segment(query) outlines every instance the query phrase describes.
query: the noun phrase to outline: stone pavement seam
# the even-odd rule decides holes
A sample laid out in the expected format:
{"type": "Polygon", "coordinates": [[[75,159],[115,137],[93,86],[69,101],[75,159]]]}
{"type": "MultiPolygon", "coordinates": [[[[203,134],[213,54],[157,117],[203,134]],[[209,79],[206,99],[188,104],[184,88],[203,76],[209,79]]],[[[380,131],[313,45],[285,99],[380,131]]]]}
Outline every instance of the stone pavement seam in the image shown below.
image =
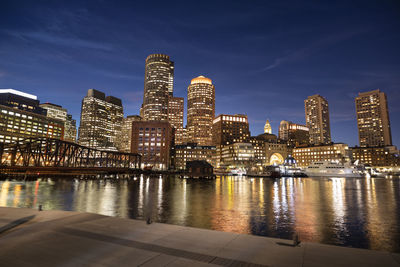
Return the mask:
{"type": "Polygon", "coordinates": [[[149,251],[187,259],[201,262],[217,264],[225,266],[267,266],[265,265],[259,265],[248,262],[208,255],[195,252],[161,246],[152,244],[110,236],[76,229],[64,227],[57,229],[62,233],[79,236],[110,243],[117,244],[123,246],[136,248],[149,251]]]}
{"type": "Polygon", "coordinates": [[[390,255],[395,261],[396,262],[399,264],[400,267],[400,257],[396,258],[398,257],[394,257],[394,255],[397,253],[390,253],[390,255]]]}
{"type": "Polygon", "coordinates": [[[304,247],[302,257],[302,261],[301,266],[304,267],[305,258],[307,246],[307,243],[303,243],[304,247]]]}
{"type": "Polygon", "coordinates": [[[151,261],[157,257],[163,254],[156,254],[156,255],[152,257],[140,264],[137,266],[142,266],[151,261]]]}

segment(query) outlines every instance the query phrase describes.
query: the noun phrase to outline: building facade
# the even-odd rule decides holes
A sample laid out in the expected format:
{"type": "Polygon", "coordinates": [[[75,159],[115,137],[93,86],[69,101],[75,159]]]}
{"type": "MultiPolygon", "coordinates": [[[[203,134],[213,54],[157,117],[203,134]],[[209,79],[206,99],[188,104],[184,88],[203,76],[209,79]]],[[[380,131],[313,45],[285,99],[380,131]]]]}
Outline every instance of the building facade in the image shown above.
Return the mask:
{"type": "Polygon", "coordinates": [[[168,107],[168,121],[171,125],[171,126],[175,128],[175,144],[183,144],[184,142],[183,124],[184,112],[184,98],[182,97],[177,97],[169,96],[168,107]]]}
{"type": "Polygon", "coordinates": [[[106,97],[104,93],[94,89],[89,89],[87,95],[83,98],[82,103],[80,124],[78,141],[80,145],[98,149],[116,151],[116,139],[121,130],[123,117],[123,109],[121,100],[115,97],[109,96],[106,97]]]}
{"type": "Polygon", "coordinates": [[[327,144],[331,142],[330,124],[328,103],[326,99],[319,95],[314,95],[308,97],[305,101],[305,111],[306,125],[309,129],[309,136],[310,144],[314,144],[316,145],[323,144],[327,144]]]}
{"type": "Polygon", "coordinates": [[[290,147],[288,147],[286,143],[276,143],[266,142],[264,143],[265,153],[265,165],[276,165],[283,164],[285,159],[290,155],[292,151],[290,147]]]}
{"type": "Polygon", "coordinates": [[[319,161],[339,161],[341,162],[350,160],[351,152],[347,144],[339,143],[334,143],[336,144],[322,145],[313,146],[294,148],[293,151],[293,156],[296,160],[299,167],[308,167],[311,163],[319,161]]]}
{"type": "Polygon", "coordinates": [[[62,106],[50,103],[44,103],[39,105],[39,106],[47,111],[47,117],[55,118],[64,122],[64,135],[63,139],[66,141],[72,142],[76,142],[76,136],[77,132],[76,127],[76,120],[73,119],[71,115],[67,113],[67,109],[63,108],[62,106]]]}
{"type": "Polygon", "coordinates": [[[171,158],[173,158],[174,136],[174,128],[166,121],[134,121],[132,124],[132,130],[131,153],[137,153],[142,155],[141,162],[141,168],[151,168],[159,170],[168,170],[171,166],[171,158]]]}
{"type": "Polygon", "coordinates": [[[142,121],[141,117],[137,115],[130,115],[123,119],[120,133],[117,137],[116,143],[117,151],[131,153],[132,123],[135,121],[142,121]]]}
{"type": "Polygon", "coordinates": [[[77,129],[76,120],[72,118],[72,116],[71,114],[67,114],[66,120],[64,124],[65,127],[64,132],[64,140],[72,142],[76,142],[77,140],[77,129]]]}
{"type": "Polygon", "coordinates": [[[254,151],[254,158],[256,162],[257,165],[265,165],[266,160],[265,141],[265,140],[258,138],[256,137],[258,136],[253,136],[249,138],[249,143],[251,143],[253,147],[254,151]]]}
{"type": "Polygon", "coordinates": [[[289,146],[294,147],[308,145],[310,137],[309,136],[309,129],[307,126],[299,124],[294,123],[290,121],[288,121],[282,120],[280,124],[279,131],[279,139],[285,141],[286,141],[289,146]]]}
{"type": "Polygon", "coordinates": [[[352,147],[351,150],[352,154],[352,158],[355,162],[357,160],[361,163],[366,164],[373,167],[395,167],[400,166],[399,152],[394,146],[384,147],[352,147]]]}
{"type": "Polygon", "coordinates": [[[359,145],[363,147],[384,146],[392,146],[392,140],[390,125],[388,107],[386,94],[378,89],[377,90],[361,93],[355,98],[357,121],[359,140],[359,145]]]}
{"type": "Polygon", "coordinates": [[[264,128],[264,133],[272,134],[272,128],[270,124],[269,120],[267,120],[265,125],[264,128]]]}
{"type": "Polygon", "coordinates": [[[208,146],[212,145],[212,132],[213,120],[215,116],[215,88],[212,82],[212,80],[203,76],[199,76],[199,77],[192,79],[188,89],[187,99],[188,103],[187,126],[188,142],[192,142],[201,145],[208,146]]]}
{"type": "Polygon", "coordinates": [[[14,108],[20,110],[38,114],[46,116],[47,115],[47,111],[39,106],[39,101],[35,95],[30,94],[16,90],[12,89],[0,89],[0,103],[3,105],[14,108]]]}
{"type": "Polygon", "coordinates": [[[203,160],[208,162],[209,164],[214,165],[214,159],[216,150],[216,146],[199,146],[194,143],[189,143],[185,144],[175,145],[175,152],[174,165],[176,170],[182,170],[186,168],[186,162],[188,161],[203,160]]]}
{"type": "Polygon", "coordinates": [[[44,137],[49,138],[63,139],[64,133],[64,123],[60,120],[51,118],[46,116],[46,111],[40,107],[36,96],[28,94],[12,89],[7,89],[5,90],[0,90],[0,143],[11,143],[24,140],[30,138],[44,137]]]}
{"type": "Polygon", "coordinates": [[[164,121],[168,121],[168,97],[173,94],[174,65],[169,56],[162,54],[151,54],[146,59],[143,104],[141,113],[144,120],[164,121]]]}
{"type": "Polygon", "coordinates": [[[212,131],[212,141],[213,145],[217,146],[224,145],[229,145],[235,143],[244,143],[248,142],[250,135],[249,125],[247,115],[243,115],[239,114],[233,115],[222,114],[218,116],[213,120],[212,131]]]}
{"type": "Polygon", "coordinates": [[[251,167],[255,164],[254,159],[255,161],[255,152],[252,143],[235,143],[233,144],[217,147],[216,150],[217,158],[215,162],[216,168],[228,170],[251,167]]]}

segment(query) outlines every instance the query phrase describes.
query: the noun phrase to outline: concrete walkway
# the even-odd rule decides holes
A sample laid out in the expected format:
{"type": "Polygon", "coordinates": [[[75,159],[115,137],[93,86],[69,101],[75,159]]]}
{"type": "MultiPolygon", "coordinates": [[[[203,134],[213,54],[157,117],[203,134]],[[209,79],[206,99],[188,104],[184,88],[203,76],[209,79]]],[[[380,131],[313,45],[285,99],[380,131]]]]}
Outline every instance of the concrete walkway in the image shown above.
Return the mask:
{"type": "Polygon", "coordinates": [[[400,266],[400,254],[311,243],[303,243],[298,247],[289,246],[290,241],[264,237],[230,233],[164,224],[155,223],[148,225],[143,221],[109,217],[95,214],[60,211],[38,211],[30,209],[0,208],[0,266],[186,266],[286,266],[400,266]]]}

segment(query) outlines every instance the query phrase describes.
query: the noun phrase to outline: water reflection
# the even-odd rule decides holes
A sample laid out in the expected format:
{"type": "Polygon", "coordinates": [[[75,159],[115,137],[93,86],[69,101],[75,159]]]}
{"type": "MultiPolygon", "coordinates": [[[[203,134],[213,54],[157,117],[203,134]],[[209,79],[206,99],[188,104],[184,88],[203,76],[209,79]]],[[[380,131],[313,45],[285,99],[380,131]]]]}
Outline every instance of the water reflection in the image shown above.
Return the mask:
{"type": "Polygon", "coordinates": [[[369,179],[313,178],[252,179],[239,177],[219,177],[215,180],[207,181],[185,180],[172,177],[148,177],[144,175],[130,179],[115,180],[47,179],[39,179],[35,181],[0,181],[0,206],[19,207],[36,207],[40,204],[45,209],[58,209],[97,213],[106,215],[142,219],[150,218],[154,221],[233,232],[253,234],[284,238],[291,238],[294,233],[298,233],[301,240],[400,252],[400,187],[399,179],[369,179]]]}

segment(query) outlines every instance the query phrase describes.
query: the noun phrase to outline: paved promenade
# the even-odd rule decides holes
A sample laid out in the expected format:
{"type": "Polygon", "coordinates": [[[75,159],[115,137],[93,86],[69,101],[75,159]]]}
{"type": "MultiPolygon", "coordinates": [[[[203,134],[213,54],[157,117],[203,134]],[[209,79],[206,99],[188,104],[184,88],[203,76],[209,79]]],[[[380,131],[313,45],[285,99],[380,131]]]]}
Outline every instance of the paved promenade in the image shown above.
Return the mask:
{"type": "Polygon", "coordinates": [[[293,242],[278,239],[177,226],[173,225],[154,223],[149,225],[142,221],[109,217],[95,214],[60,211],[39,211],[28,209],[0,208],[0,266],[191,266],[326,266],[395,266],[400,267],[400,254],[317,244],[313,243],[302,243],[297,248],[289,245],[293,242]]]}

